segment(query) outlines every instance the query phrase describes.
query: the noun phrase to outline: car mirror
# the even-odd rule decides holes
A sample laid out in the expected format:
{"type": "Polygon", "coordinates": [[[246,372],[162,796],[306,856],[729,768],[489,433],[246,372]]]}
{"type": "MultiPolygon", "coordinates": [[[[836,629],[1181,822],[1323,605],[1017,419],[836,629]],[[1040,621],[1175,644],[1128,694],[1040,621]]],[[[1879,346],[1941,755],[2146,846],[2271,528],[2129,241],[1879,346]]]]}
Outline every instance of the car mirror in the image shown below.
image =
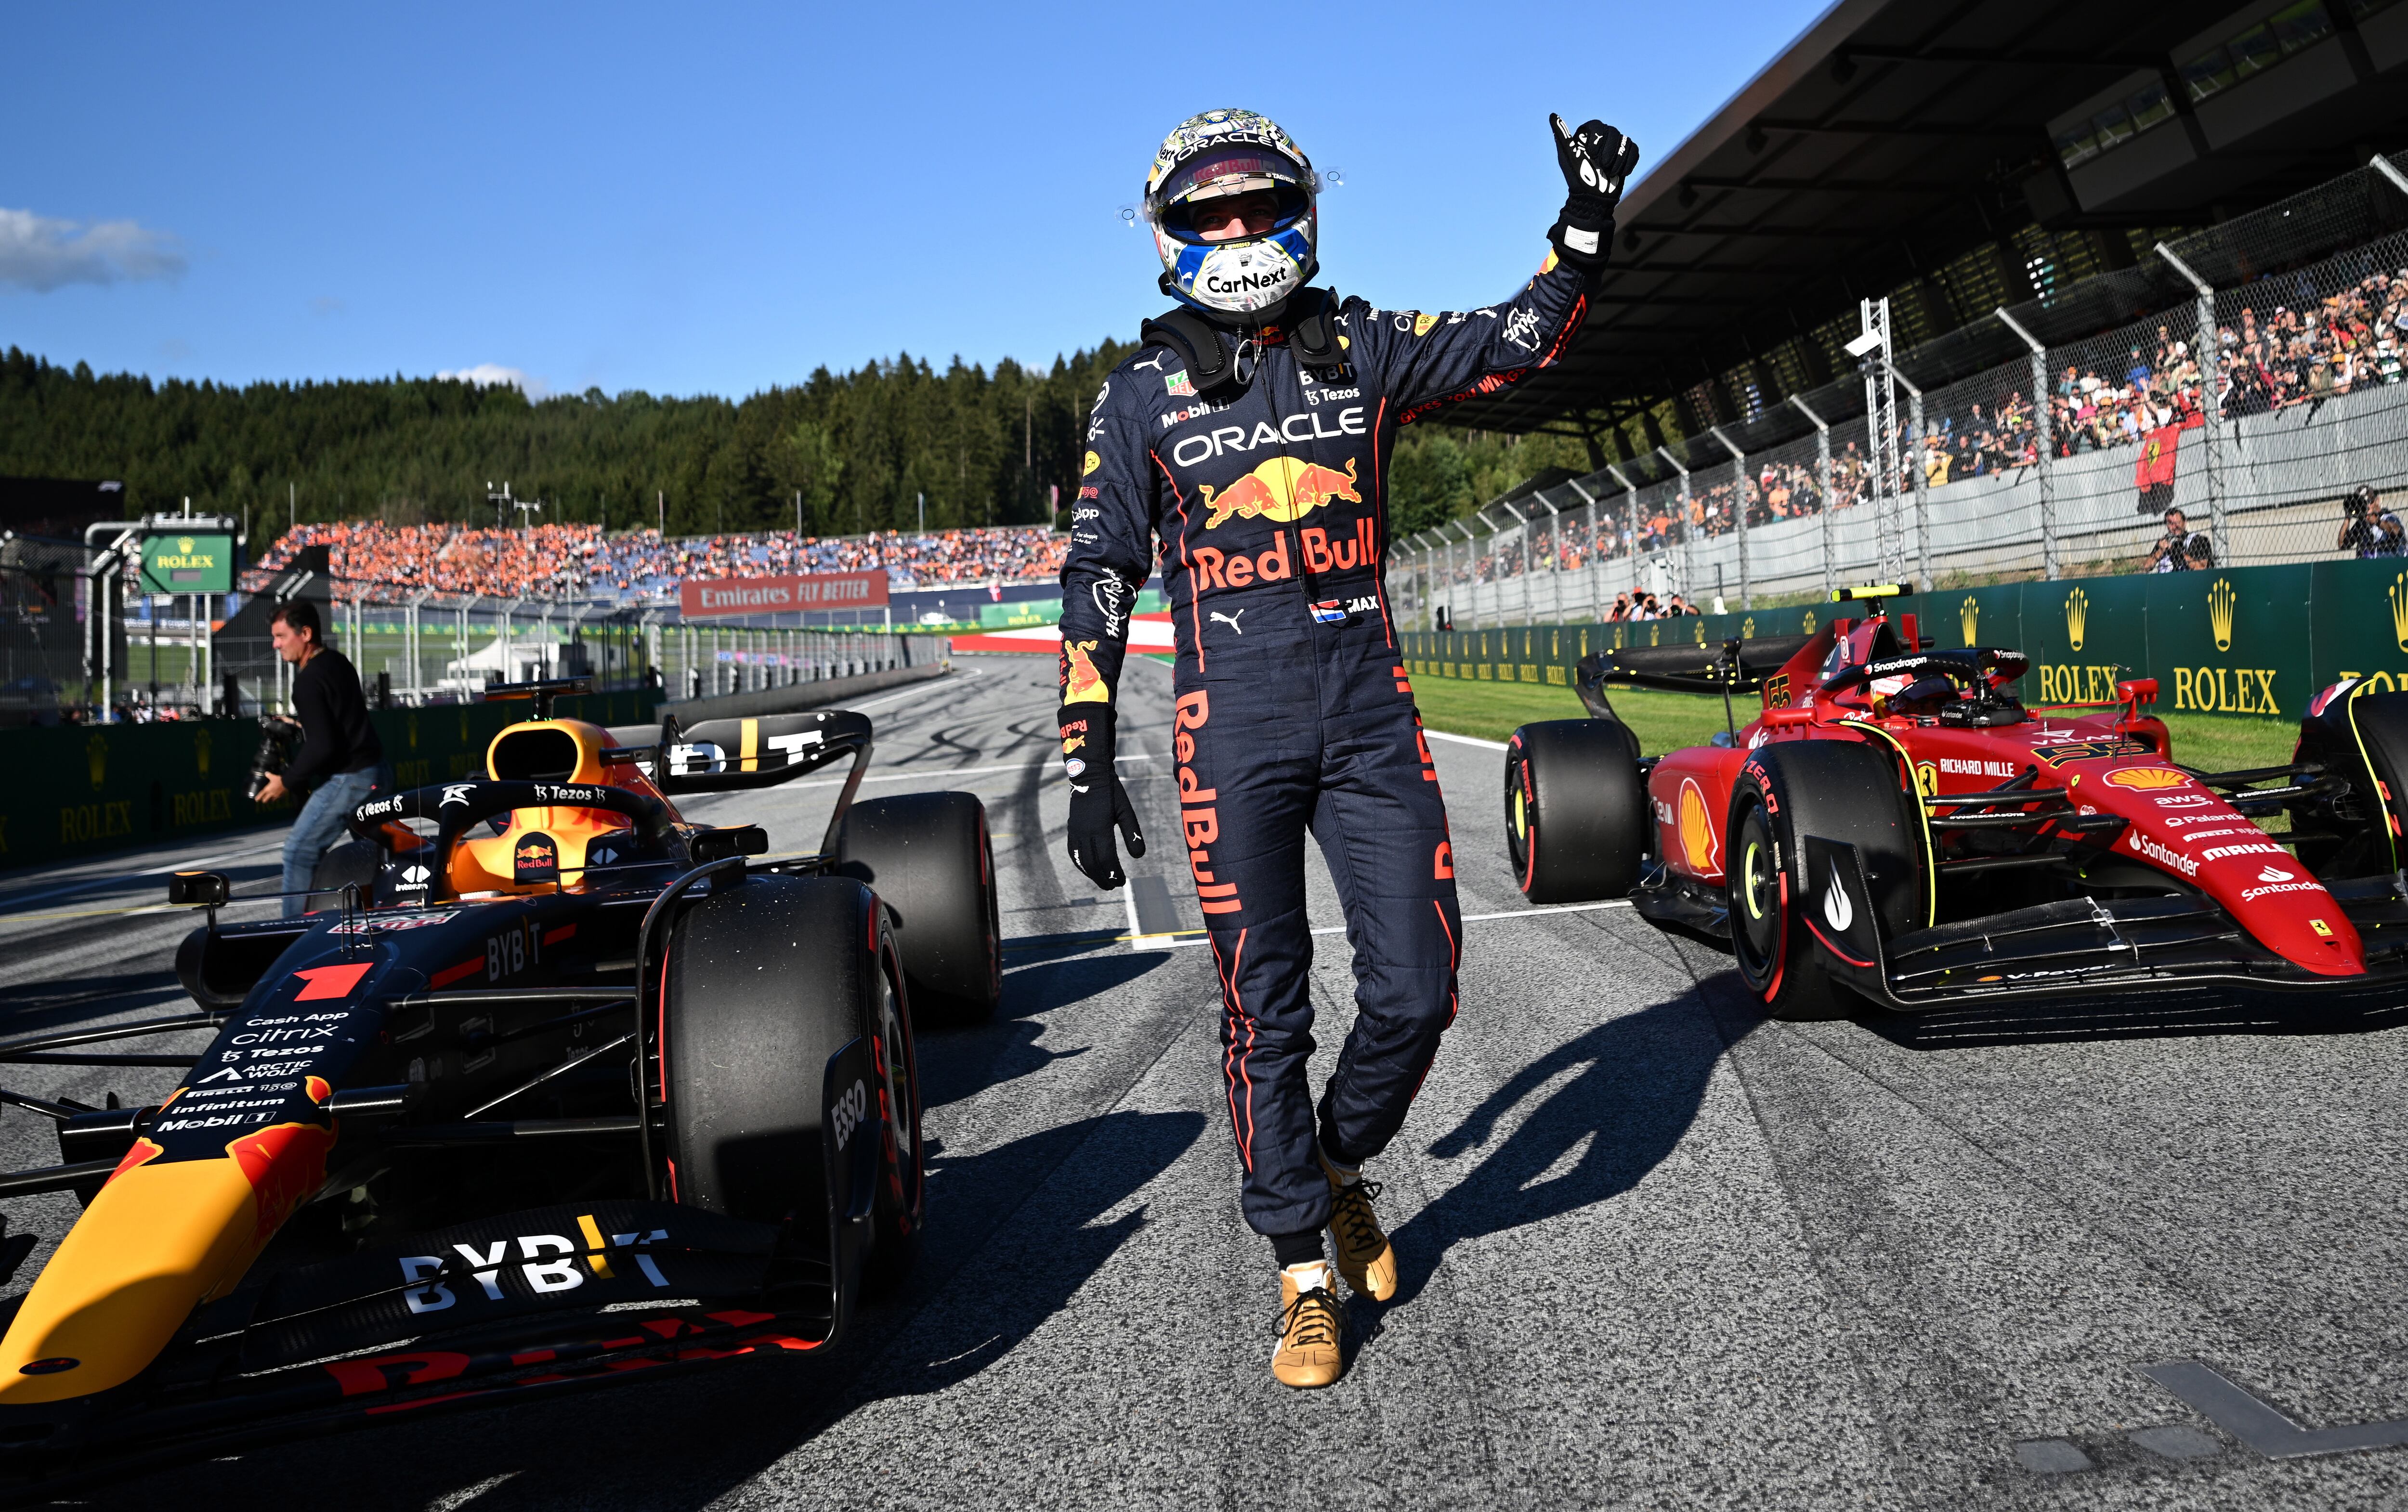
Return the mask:
{"type": "Polygon", "coordinates": [[[215,907],[226,905],[230,894],[230,880],[222,874],[206,871],[178,872],[171,875],[168,886],[168,901],[171,906],[215,907]]]}
{"type": "Polygon", "coordinates": [[[760,855],[767,851],[767,834],[759,825],[747,824],[702,831],[690,841],[690,852],[696,865],[738,856],[760,855]]]}

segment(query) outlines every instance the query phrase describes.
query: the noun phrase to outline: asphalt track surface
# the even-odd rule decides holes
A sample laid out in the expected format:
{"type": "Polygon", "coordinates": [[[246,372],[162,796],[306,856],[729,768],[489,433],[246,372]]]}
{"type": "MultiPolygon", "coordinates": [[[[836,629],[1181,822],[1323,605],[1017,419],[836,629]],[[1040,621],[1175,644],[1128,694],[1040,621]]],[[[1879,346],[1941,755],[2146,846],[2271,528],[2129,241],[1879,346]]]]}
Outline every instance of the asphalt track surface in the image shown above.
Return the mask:
{"type": "MultiPolygon", "coordinates": [[[[1296,1394],[1268,1376],[1276,1301],[1268,1247],[1243,1228],[1217,1066],[1218,989],[1205,949],[1133,949],[1125,893],[1100,895],[1062,859],[1050,660],[974,656],[940,683],[865,701],[880,726],[873,793],[960,787],[983,797],[996,835],[1008,954],[1005,1007],[988,1026],[923,1035],[933,1220],[919,1271],[830,1358],[759,1362],[562,1400],[370,1430],[158,1474],[97,1492],[100,1505],[550,1508],[1130,1506],[2365,1507],[2408,1505],[2408,1448],[2348,1448],[2408,1438],[2406,1041],[2389,1014],[2351,1017],[2136,998],[2055,1010],[1784,1026],[1752,1012],[1722,956],[1611,907],[1528,916],[1501,863],[1495,748],[1440,740],[1466,915],[1464,974],[1461,1014],[1398,1143],[1373,1167],[1404,1275],[1395,1301],[1352,1307],[1349,1373],[1334,1389],[1296,1394]],[[2173,1376],[2212,1417],[2141,1372],[2174,1361],[2214,1367],[2173,1376]]],[[[177,1009],[171,952],[188,920],[152,911],[166,868],[206,856],[244,880],[272,877],[278,834],[0,877],[0,1028],[15,1033],[177,1009]]],[[[1124,765],[1183,929],[1197,922],[1172,836],[1168,669],[1132,658],[1124,765]]],[[[690,803],[695,818],[765,821],[777,849],[812,848],[834,791],[810,778],[781,791],[690,803]]],[[[90,1100],[160,1096],[173,1073],[15,1068],[9,1085],[90,1100]]],[[[1315,969],[1326,1070],[1351,1011],[1351,971],[1339,936],[1315,969]]],[[[21,1289],[75,1210],[56,1195],[7,1202],[8,1228],[45,1234],[21,1289]]],[[[11,1166],[56,1160],[45,1120],[0,1114],[11,1166]]],[[[1313,859],[1315,921],[1335,926],[1334,894],[1313,859]]]]}

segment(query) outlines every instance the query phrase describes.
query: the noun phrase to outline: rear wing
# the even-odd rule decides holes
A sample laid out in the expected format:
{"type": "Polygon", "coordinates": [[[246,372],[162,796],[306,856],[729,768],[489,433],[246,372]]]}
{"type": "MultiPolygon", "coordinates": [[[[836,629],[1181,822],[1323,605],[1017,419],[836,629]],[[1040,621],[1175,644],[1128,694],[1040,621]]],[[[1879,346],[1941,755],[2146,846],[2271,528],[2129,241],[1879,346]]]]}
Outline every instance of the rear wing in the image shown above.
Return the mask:
{"type": "Polygon", "coordinates": [[[684,727],[669,715],[658,725],[613,727],[609,732],[664,795],[763,789],[786,782],[849,754],[853,759],[822,849],[831,850],[871,754],[873,727],[868,716],[848,710],[824,710],[783,715],[707,720],[684,727]]]}
{"type": "Polygon", "coordinates": [[[1812,640],[1813,635],[1792,635],[1703,644],[1689,643],[1595,651],[1582,658],[1575,668],[1574,687],[1584,705],[1598,717],[1614,718],[1604,695],[1609,685],[1705,694],[1756,691],[1812,640]]]}

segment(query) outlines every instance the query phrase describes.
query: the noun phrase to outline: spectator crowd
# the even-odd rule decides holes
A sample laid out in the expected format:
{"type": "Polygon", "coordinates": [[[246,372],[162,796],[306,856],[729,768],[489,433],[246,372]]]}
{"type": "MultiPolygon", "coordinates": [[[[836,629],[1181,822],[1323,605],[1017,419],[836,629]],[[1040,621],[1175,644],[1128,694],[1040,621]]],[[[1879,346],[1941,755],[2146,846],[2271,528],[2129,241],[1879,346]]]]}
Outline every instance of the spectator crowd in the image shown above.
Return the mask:
{"type": "MultiPolygon", "coordinates": [[[[2228,420],[2322,403],[2364,388],[2400,383],[2408,349],[2408,266],[2392,273],[2374,272],[2326,297],[2301,292],[2296,304],[2253,301],[2218,330],[2212,358],[2214,399],[2207,398],[2200,352],[2164,322],[2149,339],[2064,365],[2047,394],[2050,449],[2060,459],[2143,444],[2147,438],[2200,426],[2209,402],[2228,420]]],[[[1593,561],[1643,554],[1733,530],[1742,507],[1751,529],[1818,514],[1825,506],[1821,465],[1811,436],[1748,459],[1745,475],[1727,465],[1694,474],[1685,506],[1677,485],[1660,483],[1639,490],[1635,507],[1617,485],[1590,509],[1577,497],[1554,501],[1561,514],[1533,515],[1526,545],[1515,535],[1483,538],[1475,549],[1438,554],[1453,582],[1485,582],[1552,565],[1573,572],[1593,561]]],[[[1928,488],[2033,467],[2039,457],[2039,431],[2028,390],[2006,380],[2018,367],[1975,377],[1927,398],[1925,434],[1901,461],[1899,493],[1910,492],[1915,466],[1928,488]]],[[[1863,443],[1833,435],[1829,490],[1835,508],[1871,502],[1875,480],[1863,443]]],[[[2132,570],[2163,570],[2212,561],[2203,535],[2187,532],[2188,548],[2171,555],[2157,541],[2132,570]]],[[[2384,554],[2393,540],[2371,536],[2341,547],[2358,555],[2384,554]]],[[[2172,492],[2136,482],[2136,493],[2156,516],[2172,492]]]]}
{"type": "Polygon", "coordinates": [[[665,538],[652,529],[611,536],[595,525],[545,524],[518,530],[359,522],[301,525],[280,535],[243,578],[245,592],[259,592],[306,547],[327,546],[333,577],[372,602],[403,602],[420,593],[558,601],[605,599],[624,603],[674,600],[682,580],[885,570],[892,590],[1007,582],[1057,577],[1068,540],[1040,526],[820,537],[783,531],[665,538]]]}

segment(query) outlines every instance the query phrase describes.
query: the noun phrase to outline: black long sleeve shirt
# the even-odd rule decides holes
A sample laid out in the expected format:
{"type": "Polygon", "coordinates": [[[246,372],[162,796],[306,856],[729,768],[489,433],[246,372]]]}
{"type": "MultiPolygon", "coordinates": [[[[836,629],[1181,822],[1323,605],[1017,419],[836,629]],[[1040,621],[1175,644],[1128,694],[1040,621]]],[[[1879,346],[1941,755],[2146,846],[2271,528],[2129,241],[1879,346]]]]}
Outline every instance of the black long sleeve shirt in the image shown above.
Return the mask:
{"type": "Polygon", "coordinates": [[[294,706],[304,732],[304,743],[283,776],[288,787],[299,792],[315,787],[332,775],[371,770],[381,764],[383,752],[367,710],[360,679],[354,666],[338,651],[324,648],[300,667],[294,679],[294,706]]]}

